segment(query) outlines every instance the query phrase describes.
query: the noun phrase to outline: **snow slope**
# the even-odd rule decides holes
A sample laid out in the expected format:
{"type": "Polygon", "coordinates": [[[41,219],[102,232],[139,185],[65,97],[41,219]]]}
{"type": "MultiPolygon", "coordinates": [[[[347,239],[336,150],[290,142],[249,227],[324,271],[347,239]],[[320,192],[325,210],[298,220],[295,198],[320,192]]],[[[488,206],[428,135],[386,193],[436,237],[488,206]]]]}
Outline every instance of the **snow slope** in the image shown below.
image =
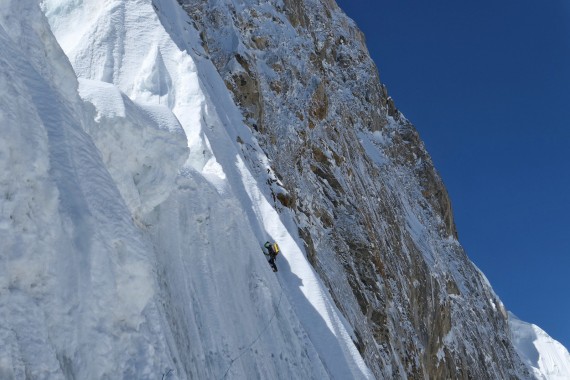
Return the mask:
{"type": "Polygon", "coordinates": [[[570,379],[570,355],[567,349],[560,343],[552,338],[538,326],[520,320],[513,314],[509,312],[509,323],[515,347],[519,355],[537,379],[554,380],[570,379]]]}
{"type": "Polygon", "coordinates": [[[0,182],[3,197],[0,224],[2,250],[0,296],[0,378],[176,378],[364,378],[371,377],[336,307],[307,260],[290,214],[277,212],[271,205],[271,196],[264,185],[268,180],[276,182],[270,164],[242,120],[242,116],[200,44],[188,18],[175,1],[44,1],[41,6],[80,78],[79,82],[36,3],[7,0],[0,3],[1,92],[3,137],[0,182]],[[280,241],[279,274],[271,273],[258,245],[267,239],[280,241]]]}

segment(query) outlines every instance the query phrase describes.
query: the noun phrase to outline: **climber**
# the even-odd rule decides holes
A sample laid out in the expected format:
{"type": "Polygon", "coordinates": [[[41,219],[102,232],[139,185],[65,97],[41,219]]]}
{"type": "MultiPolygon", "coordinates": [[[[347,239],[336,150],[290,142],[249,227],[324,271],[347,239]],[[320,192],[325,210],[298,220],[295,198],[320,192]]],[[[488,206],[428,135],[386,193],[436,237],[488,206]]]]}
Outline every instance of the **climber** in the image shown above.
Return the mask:
{"type": "Polygon", "coordinates": [[[276,242],[272,244],[268,241],[264,244],[264,248],[268,251],[263,250],[264,255],[268,256],[268,261],[270,265],[274,272],[277,272],[278,270],[275,263],[276,256],[277,256],[279,252],[279,248],[276,242]]]}

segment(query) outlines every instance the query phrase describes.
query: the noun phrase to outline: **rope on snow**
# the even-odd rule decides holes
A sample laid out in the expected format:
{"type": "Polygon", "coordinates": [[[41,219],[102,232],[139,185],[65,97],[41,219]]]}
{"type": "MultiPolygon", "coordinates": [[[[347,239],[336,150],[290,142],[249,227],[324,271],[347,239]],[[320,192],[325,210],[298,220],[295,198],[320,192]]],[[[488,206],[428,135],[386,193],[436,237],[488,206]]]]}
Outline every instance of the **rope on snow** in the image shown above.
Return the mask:
{"type": "Polygon", "coordinates": [[[267,330],[271,324],[277,313],[279,309],[283,294],[283,288],[281,288],[281,292],[279,300],[274,310],[274,313],[264,328],[252,342],[244,349],[242,351],[236,358],[230,360],[230,363],[222,378],[225,379],[234,363],[238,360],[248,351],[252,348],[252,347],[261,337],[267,330]]]}

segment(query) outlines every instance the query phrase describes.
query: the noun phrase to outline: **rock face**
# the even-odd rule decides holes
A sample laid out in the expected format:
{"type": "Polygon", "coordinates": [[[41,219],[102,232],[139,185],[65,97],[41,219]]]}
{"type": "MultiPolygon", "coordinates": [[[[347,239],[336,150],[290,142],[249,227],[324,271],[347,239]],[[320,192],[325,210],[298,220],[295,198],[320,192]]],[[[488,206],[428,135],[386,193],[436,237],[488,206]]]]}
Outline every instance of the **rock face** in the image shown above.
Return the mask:
{"type": "Polygon", "coordinates": [[[310,261],[328,288],[337,306],[354,330],[354,341],[369,367],[378,378],[472,378],[477,379],[526,378],[529,374],[515,352],[510,338],[506,312],[483,275],[466,256],[458,241],[449,197],[415,129],[397,109],[381,83],[375,66],[368,54],[362,33],[332,0],[235,1],[225,0],[179,0],[199,30],[203,45],[243,112],[245,120],[267,155],[284,188],[270,182],[276,208],[293,210],[310,261]]]}

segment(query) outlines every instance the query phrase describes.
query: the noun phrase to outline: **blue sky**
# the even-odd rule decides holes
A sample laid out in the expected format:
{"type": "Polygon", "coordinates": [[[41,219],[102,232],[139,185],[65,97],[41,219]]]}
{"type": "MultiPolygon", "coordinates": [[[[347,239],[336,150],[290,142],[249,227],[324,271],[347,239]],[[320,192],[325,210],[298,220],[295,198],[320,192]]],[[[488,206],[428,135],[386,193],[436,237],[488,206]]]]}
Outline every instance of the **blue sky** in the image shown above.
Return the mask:
{"type": "Polygon", "coordinates": [[[336,0],[342,9],[355,20],[366,36],[368,47],[379,68],[380,76],[397,106],[418,129],[451,196],[460,240],[470,257],[484,272],[508,309],[524,320],[537,324],[570,349],[570,14],[570,6],[568,0],[515,0],[470,2],[445,0],[433,2],[405,0],[336,0]]]}

